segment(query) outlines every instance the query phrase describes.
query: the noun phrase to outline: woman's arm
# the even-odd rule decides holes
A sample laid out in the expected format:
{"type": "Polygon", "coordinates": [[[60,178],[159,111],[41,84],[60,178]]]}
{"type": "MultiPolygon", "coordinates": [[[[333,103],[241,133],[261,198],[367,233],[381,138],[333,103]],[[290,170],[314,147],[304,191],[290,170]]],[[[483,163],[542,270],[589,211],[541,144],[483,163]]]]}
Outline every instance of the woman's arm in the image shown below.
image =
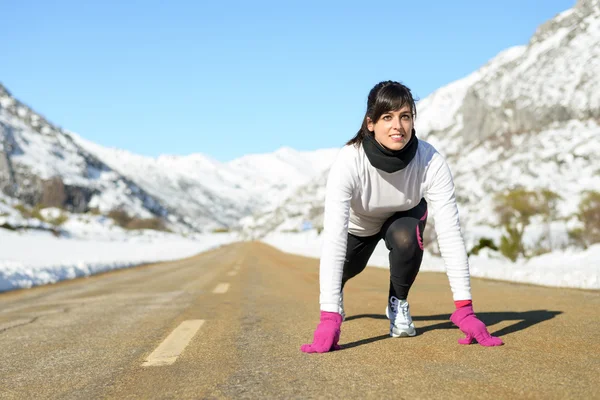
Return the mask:
{"type": "Polygon", "coordinates": [[[459,339],[459,344],[471,344],[475,340],[483,346],[499,346],[503,344],[502,340],[490,335],[484,323],[477,318],[473,310],[471,298],[469,264],[466,250],[461,232],[457,206],[455,198],[455,190],[449,167],[443,158],[436,152],[431,166],[438,165],[433,171],[432,180],[426,196],[430,205],[434,218],[438,242],[445,264],[456,308],[450,319],[467,336],[463,339],[459,339]]]}
{"type": "Polygon", "coordinates": [[[330,169],[326,190],[324,217],[323,243],[320,264],[320,321],[314,333],[313,342],[301,346],[301,351],[308,353],[321,353],[339,349],[338,343],[341,332],[342,317],[339,313],[339,300],[341,289],[341,283],[346,251],[350,206],[354,186],[353,171],[357,170],[352,167],[351,148],[343,148],[330,169]]]}
{"type": "Polygon", "coordinates": [[[471,300],[470,276],[467,254],[461,230],[457,206],[455,198],[455,188],[450,170],[446,162],[439,153],[435,153],[428,171],[429,184],[425,196],[434,219],[436,233],[441,254],[445,264],[446,270],[454,300],[471,300]]]}
{"type": "Polygon", "coordinates": [[[354,174],[355,168],[352,158],[347,156],[351,149],[343,148],[330,170],[327,182],[324,211],[324,219],[323,242],[320,261],[320,307],[321,311],[337,312],[341,287],[343,268],[346,252],[350,206],[354,185],[354,174]]]}

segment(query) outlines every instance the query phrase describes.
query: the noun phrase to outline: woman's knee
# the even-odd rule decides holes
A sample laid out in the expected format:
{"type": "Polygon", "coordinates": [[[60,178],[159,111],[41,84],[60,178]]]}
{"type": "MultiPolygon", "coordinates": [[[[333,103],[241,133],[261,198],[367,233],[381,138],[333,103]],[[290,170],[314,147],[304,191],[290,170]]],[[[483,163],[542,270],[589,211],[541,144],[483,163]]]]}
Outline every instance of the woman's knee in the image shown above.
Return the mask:
{"type": "Polygon", "coordinates": [[[417,234],[417,224],[413,222],[409,223],[399,220],[391,224],[386,233],[386,241],[389,247],[401,250],[409,250],[419,246],[417,234]]]}

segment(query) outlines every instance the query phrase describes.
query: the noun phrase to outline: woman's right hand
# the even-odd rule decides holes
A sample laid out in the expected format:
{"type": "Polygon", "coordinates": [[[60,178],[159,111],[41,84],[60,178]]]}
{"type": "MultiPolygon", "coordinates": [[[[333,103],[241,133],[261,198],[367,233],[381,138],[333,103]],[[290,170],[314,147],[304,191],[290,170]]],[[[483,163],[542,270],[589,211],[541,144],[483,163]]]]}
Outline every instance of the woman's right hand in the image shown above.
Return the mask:
{"type": "Polygon", "coordinates": [[[338,344],[341,332],[342,316],[338,313],[321,311],[320,318],[320,322],[314,333],[313,344],[305,344],[301,346],[301,351],[307,353],[322,353],[334,350],[338,350],[341,348],[338,344]]]}

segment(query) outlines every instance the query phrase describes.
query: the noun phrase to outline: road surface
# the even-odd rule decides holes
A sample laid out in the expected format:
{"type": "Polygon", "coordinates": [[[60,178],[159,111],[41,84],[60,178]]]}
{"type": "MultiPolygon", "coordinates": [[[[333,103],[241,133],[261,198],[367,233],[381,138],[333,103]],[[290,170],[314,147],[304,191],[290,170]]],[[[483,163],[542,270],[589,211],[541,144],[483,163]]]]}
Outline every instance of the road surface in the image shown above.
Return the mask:
{"type": "Polygon", "coordinates": [[[384,398],[397,399],[534,398],[545,399],[600,398],[600,292],[540,287],[472,278],[475,311],[494,335],[502,337],[506,346],[491,348],[456,344],[462,333],[447,320],[454,306],[445,274],[421,272],[410,294],[411,311],[419,334],[411,338],[391,338],[388,334],[389,324],[384,315],[388,285],[388,270],[370,267],[347,284],[345,292],[347,319],[342,325],[341,350],[325,354],[303,354],[298,348],[309,341],[318,322],[318,260],[285,254],[262,243],[240,243],[221,247],[188,259],[133,268],[51,285],[0,294],[0,399],[62,398],[66,399],[203,398],[384,398]]]}

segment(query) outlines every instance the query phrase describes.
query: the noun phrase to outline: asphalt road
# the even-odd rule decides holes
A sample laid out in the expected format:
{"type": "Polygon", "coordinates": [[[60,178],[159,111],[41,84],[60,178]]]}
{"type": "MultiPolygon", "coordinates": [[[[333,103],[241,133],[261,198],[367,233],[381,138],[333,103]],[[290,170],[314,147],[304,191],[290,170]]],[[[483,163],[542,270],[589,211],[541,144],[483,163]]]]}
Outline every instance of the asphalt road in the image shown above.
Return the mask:
{"type": "Polygon", "coordinates": [[[447,320],[454,307],[446,275],[436,273],[420,273],[409,298],[418,334],[411,338],[389,338],[389,324],[384,315],[388,285],[388,270],[370,267],[346,285],[345,296],[347,318],[343,325],[339,351],[323,354],[303,354],[298,348],[309,341],[318,322],[318,260],[285,254],[261,243],[240,243],[219,248],[185,260],[138,267],[36,288],[0,294],[0,399],[64,398],[68,399],[189,398],[377,398],[396,399],[501,398],[578,399],[600,398],[600,292],[550,288],[476,279],[472,279],[475,310],[493,334],[502,337],[506,345],[494,348],[456,344],[462,333],[447,320]]]}

